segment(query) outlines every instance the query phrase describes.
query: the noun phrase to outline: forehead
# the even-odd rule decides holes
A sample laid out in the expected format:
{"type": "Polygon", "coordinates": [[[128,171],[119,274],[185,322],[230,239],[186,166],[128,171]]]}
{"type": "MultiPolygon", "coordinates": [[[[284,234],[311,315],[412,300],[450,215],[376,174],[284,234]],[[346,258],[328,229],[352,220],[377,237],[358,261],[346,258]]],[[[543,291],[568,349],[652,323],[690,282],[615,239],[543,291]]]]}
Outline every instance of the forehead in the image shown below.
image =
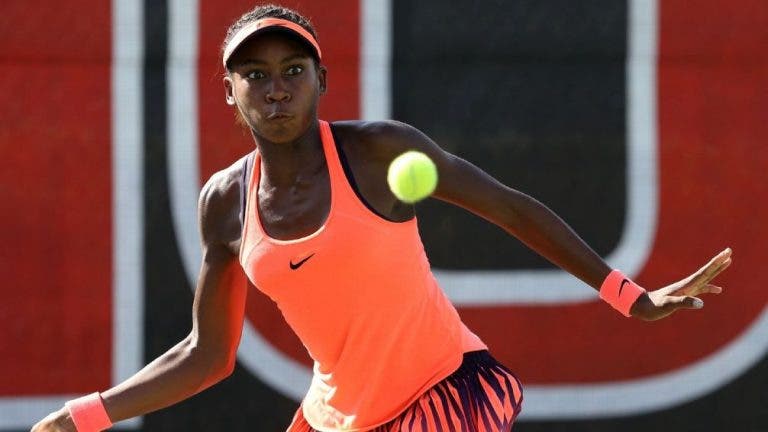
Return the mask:
{"type": "Polygon", "coordinates": [[[283,31],[277,29],[253,35],[241,43],[231,56],[230,63],[233,67],[245,61],[253,60],[270,61],[278,61],[287,56],[291,56],[298,55],[309,58],[313,58],[312,53],[306,42],[302,42],[301,38],[288,31],[283,31]]]}

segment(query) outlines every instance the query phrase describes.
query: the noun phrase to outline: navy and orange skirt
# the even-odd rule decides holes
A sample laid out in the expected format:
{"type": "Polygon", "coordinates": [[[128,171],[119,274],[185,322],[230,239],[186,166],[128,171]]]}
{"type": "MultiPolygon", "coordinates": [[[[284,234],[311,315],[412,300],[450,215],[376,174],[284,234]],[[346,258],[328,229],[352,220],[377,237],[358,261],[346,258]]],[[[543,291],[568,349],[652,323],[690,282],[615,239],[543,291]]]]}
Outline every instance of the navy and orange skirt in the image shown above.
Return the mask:
{"type": "MultiPolygon", "coordinates": [[[[495,432],[510,431],[515,419],[520,412],[523,398],[521,383],[514,374],[492,357],[487,350],[465,353],[461,366],[453,373],[427,391],[396,418],[371,430],[373,432],[495,432]]],[[[300,408],[297,412],[287,432],[317,432],[305,421],[300,408]]]]}

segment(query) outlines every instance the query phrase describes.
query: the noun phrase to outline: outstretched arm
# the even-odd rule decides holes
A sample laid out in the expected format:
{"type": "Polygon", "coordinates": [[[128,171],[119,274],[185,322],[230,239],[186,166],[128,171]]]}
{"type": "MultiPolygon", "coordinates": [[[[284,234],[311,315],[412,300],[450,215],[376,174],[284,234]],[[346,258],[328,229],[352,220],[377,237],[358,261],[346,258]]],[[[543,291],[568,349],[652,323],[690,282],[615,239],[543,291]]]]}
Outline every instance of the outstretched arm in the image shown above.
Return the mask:
{"type": "MultiPolygon", "coordinates": [[[[402,123],[391,122],[383,130],[393,155],[408,150],[416,150],[426,153],[436,164],[439,174],[439,181],[434,196],[440,199],[460,206],[492,222],[556,265],[574,275],[598,291],[613,269],[581,239],[564,221],[545,205],[526,194],[504,185],[474,165],[443,150],[423,133],[402,123]]],[[[630,311],[633,316],[646,320],[660,319],[680,308],[699,308],[704,304],[695,297],[704,293],[721,293],[721,289],[709,283],[714,277],[725,269],[731,263],[731,250],[727,249],[715,257],[706,265],[690,276],[667,287],[643,295],[635,302],[630,311]]]]}
{"type": "MultiPolygon", "coordinates": [[[[232,207],[227,202],[232,194],[222,191],[220,182],[212,180],[204,187],[199,204],[203,254],[203,260],[194,300],[192,329],[188,336],[127,380],[100,394],[109,419],[114,422],[145,414],[172,405],[201,391],[231,374],[234,367],[243,321],[247,284],[236,257],[231,251],[230,243],[233,235],[237,236],[236,228],[226,227],[227,216],[232,207]]],[[[65,407],[48,416],[33,427],[32,432],[76,431],[68,409],[65,407]]]]}
{"type": "Polygon", "coordinates": [[[115,422],[147,413],[169,406],[187,398],[207,388],[230,375],[234,368],[237,348],[241,332],[246,291],[246,284],[237,261],[225,250],[214,246],[204,252],[203,264],[193,306],[193,329],[187,337],[126,381],[102,393],[102,397],[111,420],[115,422]]]}

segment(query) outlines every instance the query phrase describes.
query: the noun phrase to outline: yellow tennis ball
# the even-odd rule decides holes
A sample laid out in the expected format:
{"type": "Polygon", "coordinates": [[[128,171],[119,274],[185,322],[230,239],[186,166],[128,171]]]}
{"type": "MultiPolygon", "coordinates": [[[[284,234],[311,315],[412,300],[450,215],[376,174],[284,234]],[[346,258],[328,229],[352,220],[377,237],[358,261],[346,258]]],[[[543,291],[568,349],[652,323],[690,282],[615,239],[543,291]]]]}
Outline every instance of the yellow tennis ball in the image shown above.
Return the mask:
{"type": "Polygon", "coordinates": [[[437,185],[438,179],[437,169],[434,163],[426,154],[416,151],[407,151],[394,159],[389,166],[387,178],[388,184],[392,192],[397,198],[406,203],[414,203],[427,197],[433,193],[437,185]]]}

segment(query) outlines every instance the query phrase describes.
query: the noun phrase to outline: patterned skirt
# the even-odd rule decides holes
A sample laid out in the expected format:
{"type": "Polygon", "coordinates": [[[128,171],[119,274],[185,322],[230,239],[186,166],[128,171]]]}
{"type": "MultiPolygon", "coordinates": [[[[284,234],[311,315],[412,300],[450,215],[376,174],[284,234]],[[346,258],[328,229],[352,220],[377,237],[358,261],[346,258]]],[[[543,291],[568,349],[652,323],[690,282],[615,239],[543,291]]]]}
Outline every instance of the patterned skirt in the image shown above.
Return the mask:
{"type": "MultiPolygon", "coordinates": [[[[515,375],[493,358],[487,350],[465,353],[461,366],[452,374],[432,387],[407,408],[397,417],[369,431],[376,432],[491,432],[510,431],[515,419],[520,412],[523,398],[522,393],[522,385],[515,375]]],[[[304,418],[300,407],[286,432],[316,432],[304,418]]]]}

